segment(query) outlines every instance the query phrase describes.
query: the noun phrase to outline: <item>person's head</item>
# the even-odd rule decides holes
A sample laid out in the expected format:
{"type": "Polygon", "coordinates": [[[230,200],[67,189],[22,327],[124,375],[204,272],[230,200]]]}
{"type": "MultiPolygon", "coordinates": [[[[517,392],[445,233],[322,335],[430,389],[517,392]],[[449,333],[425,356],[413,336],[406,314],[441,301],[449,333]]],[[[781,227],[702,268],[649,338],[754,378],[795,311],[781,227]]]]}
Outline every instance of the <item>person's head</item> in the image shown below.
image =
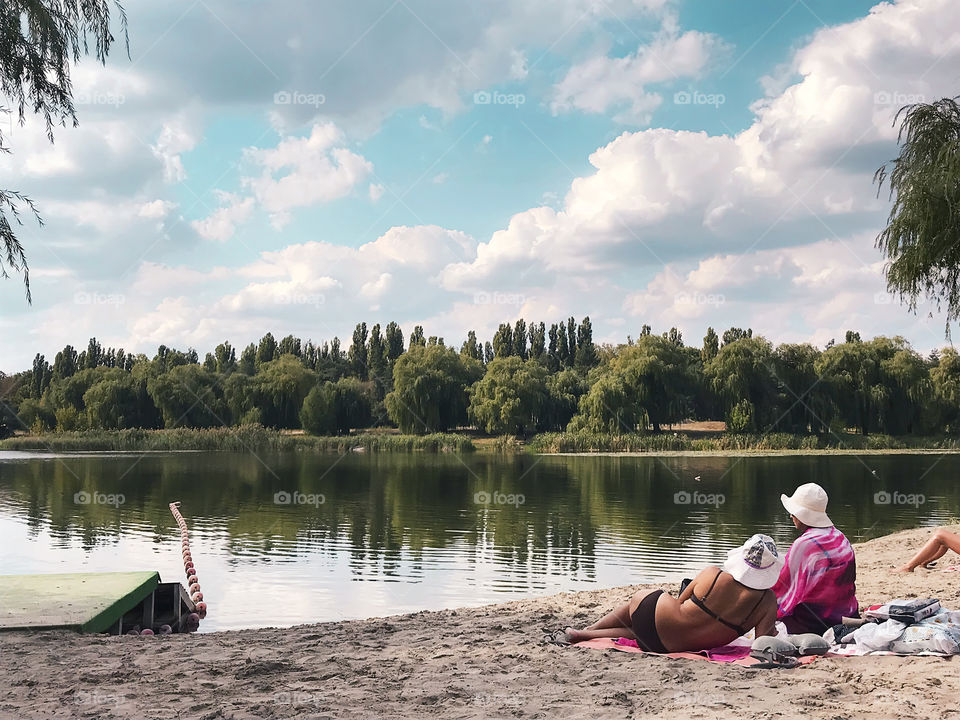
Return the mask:
{"type": "Polygon", "coordinates": [[[781,495],[781,501],[784,507],[791,516],[797,529],[803,531],[809,528],[815,528],[832,527],[833,523],[826,513],[828,498],[826,491],[816,483],[808,483],[798,487],[792,496],[781,495]]]}
{"type": "Polygon", "coordinates": [[[755,534],[741,546],[730,551],[722,569],[732,575],[738,582],[752,589],[763,590],[771,588],[777,581],[785,560],[779,553],[773,538],[763,534],[755,534]]]}

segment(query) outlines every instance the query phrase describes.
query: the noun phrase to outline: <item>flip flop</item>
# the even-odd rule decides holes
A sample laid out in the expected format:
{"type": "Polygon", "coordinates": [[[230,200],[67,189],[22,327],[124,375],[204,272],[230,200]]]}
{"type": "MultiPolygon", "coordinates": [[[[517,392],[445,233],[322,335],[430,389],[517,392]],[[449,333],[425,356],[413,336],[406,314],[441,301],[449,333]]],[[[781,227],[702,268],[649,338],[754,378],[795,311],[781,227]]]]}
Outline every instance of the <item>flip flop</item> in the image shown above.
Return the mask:
{"type": "Polygon", "coordinates": [[[565,630],[560,629],[543,635],[542,640],[545,643],[560,646],[568,646],[573,645],[569,639],[565,630]]]}
{"type": "Polygon", "coordinates": [[[755,650],[750,652],[750,657],[761,660],[761,662],[746,667],[749,669],[787,669],[793,668],[799,665],[799,660],[795,657],[776,652],[772,650],[755,650]]]}

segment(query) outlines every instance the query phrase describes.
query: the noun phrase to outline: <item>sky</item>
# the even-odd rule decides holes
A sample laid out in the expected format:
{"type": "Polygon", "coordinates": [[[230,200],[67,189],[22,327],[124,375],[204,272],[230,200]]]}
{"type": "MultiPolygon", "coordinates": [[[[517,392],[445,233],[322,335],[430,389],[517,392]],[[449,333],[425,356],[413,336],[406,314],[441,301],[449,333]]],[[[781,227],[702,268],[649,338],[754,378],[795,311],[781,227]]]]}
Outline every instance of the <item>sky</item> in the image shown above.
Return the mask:
{"type": "Polygon", "coordinates": [[[72,71],[79,126],[58,128],[52,145],[39,118],[0,115],[13,154],[0,157],[0,187],[22,191],[36,200],[45,225],[26,219],[20,234],[30,262],[33,304],[27,304],[19,278],[0,282],[0,372],[26,369],[38,351],[50,360],[66,343],[84,349],[88,339],[152,356],[160,344],[205,353],[225,339],[241,347],[268,332],[322,341],[350,337],[355,323],[400,323],[407,336],[416,323],[458,348],[471,328],[488,340],[501,322],[592,318],[595,341],[621,343],[647,323],[658,333],[677,326],[688,344],[700,345],[707,328],[750,327],[773,342],[826,343],[853,328],[864,336],[903,335],[921,352],[946,344],[943,317],[925,303],[914,313],[885,291],[884,260],[874,242],[889,213],[889,198],[871,180],[876,168],[897,155],[896,111],[900,106],[960,94],[960,5],[952,0],[902,0],[898,2],[638,0],[383,0],[264,3],[240,0],[148,1],[127,4],[130,52],[116,44],[105,66],[85,59],[72,71]]]}

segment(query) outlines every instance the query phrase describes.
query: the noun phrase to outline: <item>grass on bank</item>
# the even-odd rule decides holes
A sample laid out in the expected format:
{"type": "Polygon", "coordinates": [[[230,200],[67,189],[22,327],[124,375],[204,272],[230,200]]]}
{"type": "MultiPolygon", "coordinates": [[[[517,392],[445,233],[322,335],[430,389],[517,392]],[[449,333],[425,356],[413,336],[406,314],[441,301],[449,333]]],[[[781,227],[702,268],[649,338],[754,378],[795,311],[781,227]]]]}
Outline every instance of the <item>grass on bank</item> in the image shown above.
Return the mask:
{"type": "Polygon", "coordinates": [[[472,452],[476,448],[468,437],[458,434],[436,433],[423,436],[380,433],[365,433],[347,436],[318,437],[301,434],[291,434],[257,425],[245,425],[237,427],[200,429],[188,428],[154,430],[130,429],[112,431],[104,430],[90,430],[17,436],[0,441],[0,450],[108,451],[303,451],[343,453],[353,451],[392,452],[472,452]]]}
{"type": "Polygon", "coordinates": [[[639,433],[616,435],[581,432],[553,432],[537,435],[525,443],[513,436],[485,437],[476,434],[442,433],[414,435],[380,431],[371,431],[345,436],[318,437],[267,428],[256,424],[237,427],[201,429],[186,428],[155,430],[131,429],[114,431],[90,430],[15,436],[0,442],[0,450],[109,451],[296,451],[328,453],[343,453],[355,451],[411,453],[416,452],[449,453],[490,452],[510,454],[523,452],[544,453],[605,453],[733,451],[904,450],[916,449],[941,450],[960,449],[960,438],[941,436],[932,437],[844,434],[839,437],[777,433],[763,435],[717,433],[706,436],[681,432],[639,433]]]}
{"type": "Polygon", "coordinates": [[[773,433],[764,435],[748,434],[720,434],[710,437],[691,437],[683,433],[637,434],[612,435],[583,432],[556,432],[537,435],[528,444],[528,450],[539,453],[640,452],[687,451],[808,450],[848,449],[853,450],[936,449],[960,449],[960,438],[946,437],[897,437],[881,434],[864,436],[852,434],[819,436],[784,433],[773,433]]]}

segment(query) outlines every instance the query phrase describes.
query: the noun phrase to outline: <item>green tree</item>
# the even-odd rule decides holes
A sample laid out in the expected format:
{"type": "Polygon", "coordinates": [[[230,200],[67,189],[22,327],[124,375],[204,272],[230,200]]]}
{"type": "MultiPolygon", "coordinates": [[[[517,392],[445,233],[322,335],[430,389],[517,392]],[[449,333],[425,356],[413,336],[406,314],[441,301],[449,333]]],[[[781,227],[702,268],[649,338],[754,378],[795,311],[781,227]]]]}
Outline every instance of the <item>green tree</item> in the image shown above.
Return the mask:
{"type": "Polygon", "coordinates": [[[425,347],[415,345],[397,360],[394,367],[394,390],[386,396],[385,401],[390,418],[403,432],[414,433],[443,432],[464,424],[467,419],[468,396],[466,389],[484,373],[479,362],[460,355],[453,350],[439,345],[425,347]]]}
{"type": "Polygon", "coordinates": [[[368,332],[366,322],[362,322],[357,324],[353,333],[352,343],[348,351],[348,360],[350,364],[352,374],[359,379],[364,381],[368,379],[369,375],[369,369],[367,363],[367,338],[368,332]]]}
{"type": "Polygon", "coordinates": [[[493,338],[493,350],[496,358],[501,358],[510,356],[514,354],[515,346],[513,340],[513,331],[512,326],[508,323],[501,323],[493,338]]]}
{"type": "Polygon", "coordinates": [[[225,341],[216,346],[214,353],[216,368],[216,372],[225,375],[232,373],[237,369],[237,363],[236,352],[230,343],[225,341]]]}
{"type": "MultiPolygon", "coordinates": [[[[78,123],[73,99],[71,67],[79,62],[82,56],[91,55],[102,64],[106,59],[115,40],[111,30],[111,9],[116,7],[125,41],[126,37],[126,19],[122,6],[109,0],[31,0],[0,3],[0,93],[12,102],[21,126],[25,123],[27,109],[41,116],[45,122],[48,139],[53,143],[55,124],[78,123]]],[[[13,229],[21,223],[20,212],[24,206],[40,221],[40,217],[32,201],[18,191],[0,189],[0,277],[8,278],[10,270],[23,275],[27,301],[31,300],[27,256],[13,229]]],[[[0,131],[0,153],[10,152],[0,131]]]]}
{"type": "Polygon", "coordinates": [[[223,424],[226,416],[226,408],[221,387],[218,383],[216,376],[198,365],[183,363],[149,380],[147,386],[150,397],[162,415],[164,426],[168,428],[183,427],[213,427],[223,424]]]}
{"type": "Polygon", "coordinates": [[[391,379],[387,354],[387,348],[379,324],[375,324],[371,329],[369,337],[367,352],[367,361],[369,369],[369,375],[375,385],[377,399],[381,400],[390,389],[391,379]]]}
{"type": "Polygon", "coordinates": [[[267,332],[260,341],[257,349],[256,362],[258,366],[273,361],[277,355],[277,344],[271,332],[267,332]]]}
{"type": "Polygon", "coordinates": [[[526,430],[539,426],[548,410],[547,372],[542,365],[534,361],[524,361],[518,355],[505,358],[497,358],[487,366],[485,375],[470,390],[469,417],[484,431],[491,434],[514,433],[518,436],[525,436],[526,430]]]}
{"type": "Polygon", "coordinates": [[[426,342],[423,327],[417,324],[414,328],[409,339],[409,348],[412,349],[415,347],[426,347],[426,342]]]}
{"type": "Polygon", "coordinates": [[[575,366],[580,369],[585,371],[590,369],[596,365],[598,361],[596,350],[593,340],[592,329],[592,325],[588,315],[581,322],[577,330],[577,345],[575,361],[575,366]]]}
{"type": "Polygon", "coordinates": [[[719,339],[715,331],[712,327],[708,327],[707,332],[703,340],[703,347],[701,351],[701,360],[705,364],[712,360],[717,354],[719,350],[719,339]]]}
{"type": "Polygon", "coordinates": [[[932,103],[919,103],[902,108],[895,117],[894,124],[901,122],[898,138],[900,150],[897,158],[879,168],[874,177],[879,192],[887,181],[892,205],[886,227],[878,235],[876,245],[887,258],[886,277],[889,291],[908,300],[910,308],[915,310],[922,293],[945,309],[947,323],[960,317],[960,106],[957,99],[944,98],[932,103]]]}
{"type": "Polygon", "coordinates": [[[937,414],[934,425],[949,433],[956,433],[960,427],[960,354],[952,347],[945,347],[939,354],[936,360],[936,364],[930,369],[929,374],[933,392],[936,400],[937,414]]]}
{"type": "Polygon", "coordinates": [[[371,399],[366,384],[354,378],[343,378],[335,383],[327,382],[313,387],[305,398],[300,415],[302,427],[312,435],[334,435],[349,434],[351,429],[367,427],[371,421],[371,399]]]}
{"type": "Polygon", "coordinates": [[[256,404],[261,414],[263,424],[271,427],[284,428],[299,428],[299,416],[305,397],[318,380],[317,375],[305,367],[294,355],[281,355],[276,359],[262,365],[254,379],[256,404]]]}
{"type": "Polygon", "coordinates": [[[695,388],[689,365],[689,354],[665,338],[651,335],[640,337],[634,346],[623,346],[580,402],[579,413],[573,420],[574,429],[580,428],[598,432],[611,432],[620,433],[650,426],[658,433],[664,424],[676,422],[690,416],[695,388]]]}
{"type": "Polygon", "coordinates": [[[87,427],[114,430],[140,426],[140,411],[137,392],[134,383],[128,374],[123,373],[100,381],[90,387],[83,396],[83,402],[86,408],[87,427]]]}
{"type": "Polygon", "coordinates": [[[465,356],[481,362],[483,361],[483,356],[482,347],[478,342],[476,332],[470,329],[466,340],[461,347],[460,353],[465,356]]]}
{"type": "Polygon", "coordinates": [[[751,406],[749,431],[768,430],[777,419],[777,397],[778,383],[774,370],[772,345],[763,338],[754,338],[744,334],[732,341],[726,341],[728,330],[724,334],[725,342],[714,359],[706,365],[705,372],[720,403],[725,412],[727,422],[736,424],[736,419],[731,416],[731,411],[743,400],[747,400],[751,406]]]}
{"type": "Polygon", "coordinates": [[[237,369],[241,373],[248,376],[254,375],[256,371],[256,347],[252,342],[244,348],[241,354],[237,369]]]}
{"type": "Polygon", "coordinates": [[[527,329],[526,322],[522,319],[518,319],[515,324],[512,336],[513,342],[513,349],[511,354],[523,359],[527,359],[527,329]]]}
{"type": "Polygon", "coordinates": [[[549,395],[547,412],[542,424],[538,429],[543,431],[550,430],[561,430],[565,429],[577,412],[578,405],[581,397],[586,394],[590,386],[583,374],[575,370],[567,368],[549,375],[547,379],[547,387],[549,395]]]}
{"type": "Polygon", "coordinates": [[[388,360],[390,372],[392,373],[393,363],[404,353],[403,335],[402,330],[396,322],[390,322],[385,329],[385,333],[386,355],[388,360]]]}

